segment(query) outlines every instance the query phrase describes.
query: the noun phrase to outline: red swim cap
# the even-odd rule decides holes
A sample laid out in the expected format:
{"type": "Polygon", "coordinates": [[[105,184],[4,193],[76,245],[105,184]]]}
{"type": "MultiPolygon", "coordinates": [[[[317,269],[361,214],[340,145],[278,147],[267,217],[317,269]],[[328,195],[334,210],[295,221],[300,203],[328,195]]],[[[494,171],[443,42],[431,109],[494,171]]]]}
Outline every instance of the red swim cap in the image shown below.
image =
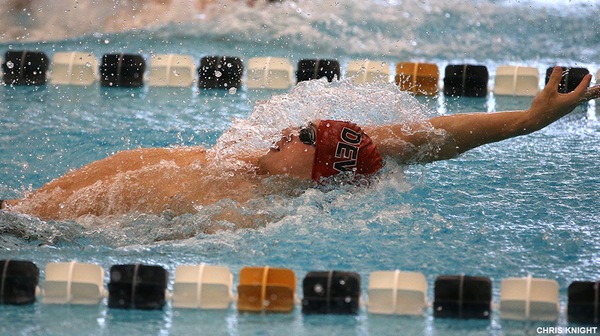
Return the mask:
{"type": "Polygon", "coordinates": [[[355,124],[349,122],[330,120],[321,120],[318,127],[316,142],[316,150],[312,173],[312,179],[318,181],[322,178],[325,178],[346,171],[352,171],[356,174],[367,175],[377,172],[383,165],[382,159],[376,147],[368,135],[364,133],[362,129],[355,124]]]}

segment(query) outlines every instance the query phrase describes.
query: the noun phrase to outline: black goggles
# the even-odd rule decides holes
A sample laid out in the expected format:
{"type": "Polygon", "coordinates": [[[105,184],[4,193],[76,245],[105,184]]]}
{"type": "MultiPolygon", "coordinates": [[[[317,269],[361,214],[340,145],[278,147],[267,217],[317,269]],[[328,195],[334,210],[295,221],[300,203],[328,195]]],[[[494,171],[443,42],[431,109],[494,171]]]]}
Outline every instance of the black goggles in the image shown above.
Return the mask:
{"type": "Polygon", "coordinates": [[[303,143],[307,145],[314,146],[316,146],[316,135],[314,126],[311,122],[309,125],[300,129],[299,134],[299,140],[303,143]]]}

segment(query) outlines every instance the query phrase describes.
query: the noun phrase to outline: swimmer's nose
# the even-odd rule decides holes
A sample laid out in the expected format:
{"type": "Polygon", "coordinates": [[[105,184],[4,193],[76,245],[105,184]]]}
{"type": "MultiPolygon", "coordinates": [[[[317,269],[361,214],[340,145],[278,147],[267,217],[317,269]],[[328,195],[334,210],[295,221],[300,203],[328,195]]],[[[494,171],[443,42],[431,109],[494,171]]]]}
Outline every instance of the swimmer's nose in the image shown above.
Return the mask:
{"type": "Polygon", "coordinates": [[[280,150],[283,146],[286,143],[290,141],[291,141],[290,136],[284,135],[283,135],[281,139],[273,144],[273,146],[276,150],[280,150]]]}
{"type": "Polygon", "coordinates": [[[282,135],[281,139],[273,144],[272,148],[279,151],[283,146],[285,144],[292,141],[299,136],[296,128],[287,128],[282,131],[282,135]]]}

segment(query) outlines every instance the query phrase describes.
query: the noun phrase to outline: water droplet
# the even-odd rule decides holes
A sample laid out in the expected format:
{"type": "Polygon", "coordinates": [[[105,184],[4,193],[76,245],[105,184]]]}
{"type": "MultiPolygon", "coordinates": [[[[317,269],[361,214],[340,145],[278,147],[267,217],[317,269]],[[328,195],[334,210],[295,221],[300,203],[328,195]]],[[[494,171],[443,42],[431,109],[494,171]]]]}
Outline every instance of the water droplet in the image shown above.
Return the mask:
{"type": "Polygon", "coordinates": [[[89,62],[86,62],[85,65],[86,68],[91,68],[92,66],[93,65],[89,62]]]}
{"type": "Polygon", "coordinates": [[[340,285],[345,285],[345,283],[346,283],[344,279],[342,279],[339,281],[340,285]]]}
{"type": "Polygon", "coordinates": [[[222,74],[220,71],[215,71],[215,77],[219,78],[223,75],[222,74]]]}
{"type": "Polygon", "coordinates": [[[316,284],[314,287],[314,292],[318,294],[323,293],[324,290],[321,284],[316,284]]]}
{"type": "Polygon", "coordinates": [[[233,87],[229,89],[229,93],[231,94],[235,94],[237,91],[238,90],[234,87],[233,87]]]}
{"type": "Polygon", "coordinates": [[[12,69],[14,68],[14,63],[10,61],[7,61],[6,64],[7,68],[12,69]]]}
{"type": "Polygon", "coordinates": [[[352,300],[352,298],[348,296],[347,297],[346,296],[344,300],[346,303],[350,303],[352,300]]]}
{"type": "Polygon", "coordinates": [[[109,39],[105,39],[104,42],[105,44],[109,44],[110,42],[110,40],[109,39]]]}

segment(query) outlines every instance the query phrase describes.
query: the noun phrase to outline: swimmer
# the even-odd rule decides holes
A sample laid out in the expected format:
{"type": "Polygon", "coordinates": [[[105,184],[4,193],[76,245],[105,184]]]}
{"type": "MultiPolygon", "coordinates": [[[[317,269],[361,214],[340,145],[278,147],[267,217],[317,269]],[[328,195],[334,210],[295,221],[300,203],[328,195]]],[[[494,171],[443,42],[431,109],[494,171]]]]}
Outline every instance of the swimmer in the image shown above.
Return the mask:
{"type": "Polygon", "coordinates": [[[283,131],[283,136],[265,153],[237,157],[244,164],[224,174],[216,174],[215,158],[207,154],[210,150],[200,147],[155,148],[126,150],[73,171],[50,182],[20,199],[3,202],[3,207],[12,211],[33,215],[45,220],[75,219],[86,215],[105,216],[139,212],[159,215],[167,211],[176,215],[198,212],[201,207],[227,199],[243,203],[255,198],[280,192],[264,181],[268,179],[278,179],[276,184],[288,189],[327,183],[327,178],[336,178],[340,172],[357,177],[368,177],[377,173],[388,159],[403,164],[415,164],[450,159],[479,146],[538,131],[573,111],[580,104],[600,97],[600,85],[589,87],[592,75],[586,75],[578,87],[566,95],[558,92],[562,71],[560,67],[555,67],[546,86],[534,99],[529,109],[520,111],[485,113],[466,113],[433,117],[423,123],[412,125],[397,124],[360,127],[350,122],[333,120],[317,120],[300,128],[290,128],[283,131]]]}

